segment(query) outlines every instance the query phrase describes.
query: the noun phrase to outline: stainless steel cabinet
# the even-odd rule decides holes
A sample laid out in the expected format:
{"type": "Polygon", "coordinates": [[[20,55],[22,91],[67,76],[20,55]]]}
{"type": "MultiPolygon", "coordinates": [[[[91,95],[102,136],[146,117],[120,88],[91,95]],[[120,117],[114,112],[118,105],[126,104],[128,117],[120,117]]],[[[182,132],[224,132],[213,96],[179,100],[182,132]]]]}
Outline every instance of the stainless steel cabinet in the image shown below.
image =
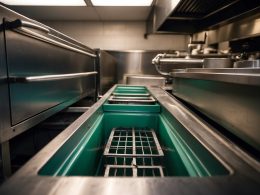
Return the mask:
{"type": "Polygon", "coordinates": [[[19,134],[23,132],[54,114],[79,100],[85,96],[96,96],[96,75],[95,64],[96,58],[95,51],[67,36],[38,22],[25,17],[12,11],[0,5],[0,95],[1,99],[0,110],[0,138],[2,159],[3,171],[5,176],[10,175],[10,163],[9,140],[19,134]]]}
{"type": "Polygon", "coordinates": [[[94,58],[86,56],[85,54],[77,53],[73,51],[49,44],[44,41],[23,34],[23,32],[7,30],[6,33],[6,44],[7,58],[8,72],[10,79],[10,93],[11,113],[12,125],[15,125],[37,114],[71,99],[88,94],[95,89],[94,62],[94,58]],[[34,78],[40,76],[51,76],[55,75],[58,77],[69,74],[76,74],[79,73],[94,73],[80,77],[72,77],[64,79],[57,79],[51,77],[47,80],[26,80],[26,78],[34,78]]]}
{"type": "Polygon", "coordinates": [[[0,143],[5,142],[55,113],[61,110],[80,99],[89,95],[95,95],[96,91],[96,81],[95,60],[96,58],[95,51],[67,36],[38,22],[25,17],[10,10],[0,5],[0,15],[1,19],[0,28],[0,53],[1,57],[0,62],[0,72],[1,76],[0,91],[2,101],[1,106],[0,133],[0,143]]]}

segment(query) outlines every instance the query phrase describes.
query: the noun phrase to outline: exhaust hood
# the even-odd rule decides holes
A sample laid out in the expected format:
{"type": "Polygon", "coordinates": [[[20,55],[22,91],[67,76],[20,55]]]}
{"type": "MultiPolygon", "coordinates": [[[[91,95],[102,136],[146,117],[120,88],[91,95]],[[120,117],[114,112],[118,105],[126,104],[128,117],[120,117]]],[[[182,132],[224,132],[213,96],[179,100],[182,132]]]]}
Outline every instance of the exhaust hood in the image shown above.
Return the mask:
{"type": "Polygon", "coordinates": [[[239,20],[242,18],[254,15],[255,14],[259,14],[260,8],[260,1],[256,0],[252,0],[247,2],[242,0],[217,0],[219,1],[211,0],[181,0],[177,5],[171,0],[161,0],[156,2],[148,20],[148,33],[159,33],[163,32],[178,33],[189,34],[198,32],[204,30],[212,29],[217,26],[222,25],[239,20]]]}

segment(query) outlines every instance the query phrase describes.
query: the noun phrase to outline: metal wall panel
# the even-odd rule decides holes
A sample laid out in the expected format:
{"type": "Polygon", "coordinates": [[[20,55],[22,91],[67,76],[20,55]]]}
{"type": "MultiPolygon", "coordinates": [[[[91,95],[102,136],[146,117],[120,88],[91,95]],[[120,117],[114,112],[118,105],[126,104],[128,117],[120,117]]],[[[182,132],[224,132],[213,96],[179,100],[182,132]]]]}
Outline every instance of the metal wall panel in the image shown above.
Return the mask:
{"type": "Polygon", "coordinates": [[[107,52],[103,51],[104,50],[99,50],[98,53],[99,53],[98,70],[99,75],[98,76],[98,95],[104,95],[117,81],[117,62],[115,58],[107,52]]]}
{"type": "MultiPolygon", "coordinates": [[[[154,65],[152,63],[152,59],[159,53],[169,53],[169,51],[166,51],[156,50],[154,51],[109,51],[109,53],[115,57],[117,61],[117,79],[118,83],[122,83],[125,84],[127,75],[160,75],[156,70],[154,65]]],[[[162,66],[162,70],[166,72],[171,72],[172,69],[176,68],[175,64],[171,65],[168,65],[162,66]]]]}

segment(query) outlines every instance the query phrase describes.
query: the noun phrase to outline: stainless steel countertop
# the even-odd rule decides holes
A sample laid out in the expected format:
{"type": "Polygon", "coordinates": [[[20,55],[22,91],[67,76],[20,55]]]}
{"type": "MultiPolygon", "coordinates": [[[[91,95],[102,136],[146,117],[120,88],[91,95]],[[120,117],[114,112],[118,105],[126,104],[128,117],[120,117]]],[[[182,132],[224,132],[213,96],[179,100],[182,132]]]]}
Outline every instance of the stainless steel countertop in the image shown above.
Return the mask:
{"type": "Polygon", "coordinates": [[[137,195],[154,194],[177,194],[181,195],[202,194],[208,195],[227,194],[258,194],[260,183],[260,163],[253,159],[231,142],[218,133],[218,132],[194,114],[186,109],[180,102],[158,87],[148,87],[149,90],[162,106],[166,109],[202,144],[226,166],[230,171],[230,175],[225,176],[203,177],[188,177],[142,178],[111,178],[95,177],[73,176],[56,177],[46,176],[39,176],[37,173],[42,167],[57,151],[84,123],[88,119],[94,114],[100,114],[96,112],[116,87],[114,86],[93,106],[71,125],[60,134],[11,177],[8,181],[3,184],[0,189],[0,194],[25,194],[30,195],[34,194],[41,195],[53,194],[64,195],[69,194],[78,195],[82,194],[101,195],[133,194],[137,195]]]}
{"type": "Polygon", "coordinates": [[[172,77],[185,78],[191,78],[196,79],[209,80],[239,84],[251,85],[255,85],[259,86],[260,84],[260,69],[258,68],[249,69],[237,68],[229,68],[217,69],[203,68],[201,69],[187,69],[182,72],[173,72],[170,74],[172,77]]]}

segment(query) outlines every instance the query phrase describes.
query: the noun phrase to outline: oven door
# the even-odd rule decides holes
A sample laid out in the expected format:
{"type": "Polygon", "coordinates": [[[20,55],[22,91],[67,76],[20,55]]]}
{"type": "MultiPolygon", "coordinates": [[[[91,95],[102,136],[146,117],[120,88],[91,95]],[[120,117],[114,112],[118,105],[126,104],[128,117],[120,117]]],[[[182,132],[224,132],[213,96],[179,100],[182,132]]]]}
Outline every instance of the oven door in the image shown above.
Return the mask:
{"type": "Polygon", "coordinates": [[[53,34],[46,26],[36,23],[32,23],[28,21],[16,20],[11,22],[6,21],[6,30],[5,34],[6,40],[6,51],[9,80],[11,116],[11,124],[15,125],[47,110],[56,107],[61,107],[59,110],[66,105],[65,102],[73,103],[77,100],[87,95],[95,93],[95,76],[97,72],[95,72],[95,54],[81,46],[70,42],[62,37],[53,34]]]}

